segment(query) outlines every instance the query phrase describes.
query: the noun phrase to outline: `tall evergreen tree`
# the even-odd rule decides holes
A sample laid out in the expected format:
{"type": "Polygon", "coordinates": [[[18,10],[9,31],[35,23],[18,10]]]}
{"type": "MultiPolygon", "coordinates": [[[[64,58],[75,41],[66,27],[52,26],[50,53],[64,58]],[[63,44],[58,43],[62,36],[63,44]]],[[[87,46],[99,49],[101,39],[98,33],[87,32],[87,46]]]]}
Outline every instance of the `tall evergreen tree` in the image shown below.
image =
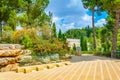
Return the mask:
{"type": "Polygon", "coordinates": [[[62,37],[62,33],[61,29],[59,29],[58,36],[59,39],[63,38],[62,37]]]}
{"type": "Polygon", "coordinates": [[[80,44],[82,52],[83,51],[87,51],[87,42],[84,35],[82,33],[80,40],[80,44]]]}
{"type": "Polygon", "coordinates": [[[53,23],[52,28],[52,37],[56,37],[55,38],[57,37],[56,32],[56,27],[55,23],[53,23]]]}

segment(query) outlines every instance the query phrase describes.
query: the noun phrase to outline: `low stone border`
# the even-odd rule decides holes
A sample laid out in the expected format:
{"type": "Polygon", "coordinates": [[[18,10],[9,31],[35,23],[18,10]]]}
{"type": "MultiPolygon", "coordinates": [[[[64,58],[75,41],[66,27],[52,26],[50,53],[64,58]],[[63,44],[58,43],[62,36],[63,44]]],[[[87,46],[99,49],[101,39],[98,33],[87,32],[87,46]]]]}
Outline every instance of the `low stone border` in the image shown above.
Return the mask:
{"type": "Polygon", "coordinates": [[[57,67],[61,67],[66,65],[70,65],[71,63],[68,61],[65,62],[57,63],[48,64],[38,65],[23,67],[18,67],[16,70],[17,73],[21,72],[25,73],[29,73],[33,71],[33,70],[38,71],[40,71],[46,69],[51,69],[57,67]]]}

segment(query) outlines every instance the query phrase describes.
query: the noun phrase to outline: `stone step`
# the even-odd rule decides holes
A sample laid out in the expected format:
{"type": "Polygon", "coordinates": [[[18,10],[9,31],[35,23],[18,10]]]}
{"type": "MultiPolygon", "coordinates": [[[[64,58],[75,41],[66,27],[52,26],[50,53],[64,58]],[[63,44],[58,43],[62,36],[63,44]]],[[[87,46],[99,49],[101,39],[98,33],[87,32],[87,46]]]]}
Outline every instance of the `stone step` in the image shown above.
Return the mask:
{"type": "Polygon", "coordinates": [[[72,63],[69,61],[65,61],[67,62],[61,62],[66,65],[70,65],[72,63]]]}
{"type": "Polygon", "coordinates": [[[56,67],[56,65],[52,64],[47,64],[47,68],[50,69],[56,67]]]}
{"type": "Polygon", "coordinates": [[[24,69],[24,73],[28,73],[32,72],[32,68],[30,67],[25,67],[24,69]]]}
{"type": "Polygon", "coordinates": [[[43,70],[48,66],[42,65],[38,65],[40,66],[36,66],[36,70],[38,71],[43,70]]]}
{"type": "Polygon", "coordinates": [[[33,70],[36,71],[40,71],[46,69],[51,69],[57,67],[61,67],[65,65],[69,65],[71,63],[69,62],[62,62],[60,63],[55,63],[49,64],[37,65],[24,67],[18,67],[16,70],[17,73],[21,72],[25,73],[29,73],[33,71],[33,70]]]}
{"type": "Polygon", "coordinates": [[[24,69],[26,68],[22,67],[18,67],[16,70],[17,73],[24,72],[24,69]]]}
{"type": "Polygon", "coordinates": [[[61,63],[56,63],[56,64],[57,67],[61,67],[65,65],[61,63]]]}

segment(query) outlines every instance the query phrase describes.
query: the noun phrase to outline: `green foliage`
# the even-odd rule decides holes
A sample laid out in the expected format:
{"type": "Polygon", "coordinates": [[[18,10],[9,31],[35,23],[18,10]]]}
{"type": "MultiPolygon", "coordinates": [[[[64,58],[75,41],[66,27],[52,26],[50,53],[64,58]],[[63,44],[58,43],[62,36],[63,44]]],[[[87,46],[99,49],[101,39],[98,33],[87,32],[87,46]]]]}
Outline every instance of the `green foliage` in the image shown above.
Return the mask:
{"type": "Polygon", "coordinates": [[[101,6],[105,9],[104,10],[110,11],[108,10],[116,10],[120,8],[120,1],[118,0],[100,0],[103,5],[101,6]]]}
{"type": "Polygon", "coordinates": [[[40,32],[41,32],[43,39],[47,39],[46,40],[50,39],[51,35],[50,34],[50,29],[48,25],[43,25],[41,28],[40,32]]]}
{"type": "Polygon", "coordinates": [[[55,23],[53,23],[52,30],[52,37],[56,37],[55,38],[57,37],[56,31],[56,27],[55,23]]]}
{"type": "Polygon", "coordinates": [[[73,50],[74,51],[76,51],[76,45],[74,43],[73,50]]]}
{"type": "Polygon", "coordinates": [[[11,27],[9,26],[4,26],[3,29],[5,31],[1,32],[3,33],[2,36],[3,36],[1,41],[0,42],[1,43],[14,43],[13,38],[13,33],[14,33],[11,27]]]}
{"type": "Polygon", "coordinates": [[[107,52],[97,51],[83,51],[80,53],[85,54],[92,54],[98,56],[103,56],[110,57],[111,56],[111,52],[107,52]]]}
{"type": "MultiPolygon", "coordinates": [[[[63,42],[60,41],[56,39],[53,39],[53,40],[41,40],[39,43],[35,44],[35,46],[34,46],[34,50],[39,55],[51,54],[51,53],[59,53],[59,54],[62,54],[62,53],[60,53],[61,50],[67,50],[67,47],[64,46],[63,42]]],[[[63,54],[64,54],[64,53],[63,54]]]]}
{"type": "Polygon", "coordinates": [[[22,44],[26,47],[24,48],[28,48],[32,47],[32,41],[30,37],[28,36],[30,35],[24,35],[22,40],[22,44]]]}
{"type": "Polygon", "coordinates": [[[60,39],[62,38],[62,34],[61,29],[59,29],[58,36],[59,40],[60,39]]]}
{"type": "Polygon", "coordinates": [[[86,29],[71,29],[66,32],[65,33],[66,37],[69,38],[76,38],[80,39],[82,33],[83,35],[83,32],[86,36],[87,31],[86,33],[86,29]]]}
{"type": "Polygon", "coordinates": [[[23,4],[25,8],[23,10],[27,13],[24,13],[28,15],[27,16],[28,20],[26,24],[27,24],[27,27],[37,26],[45,23],[43,22],[46,21],[47,16],[48,17],[45,13],[44,11],[47,6],[48,6],[49,2],[49,0],[24,0],[24,4],[23,4]],[[45,18],[42,18],[43,17],[45,18]]]}
{"type": "MultiPolygon", "coordinates": [[[[117,43],[117,50],[120,50],[120,30],[118,30],[118,34],[117,43]]],[[[119,29],[120,29],[120,28],[119,27],[119,29]]]]}
{"type": "Polygon", "coordinates": [[[87,51],[87,43],[86,39],[84,35],[82,35],[80,39],[81,49],[83,51],[87,51]]]}
{"type": "Polygon", "coordinates": [[[88,27],[85,27],[86,32],[86,36],[89,37],[90,37],[90,36],[92,32],[92,28],[89,27],[91,26],[86,26],[88,27]]]}
{"type": "Polygon", "coordinates": [[[120,59],[120,51],[117,51],[116,53],[116,57],[120,59]]]}
{"type": "Polygon", "coordinates": [[[13,31],[17,30],[16,29],[17,19],[17,15],[15,10],[12,10],[9,15],[9,18],[7,22],[9,26],[11,26],[13,31]]]}
{"type": "MultiPolygon", "coordinates": [[[[14,43],[17,43],[22,44],[23,39],[25,39],[25,41],[26,41],[25,37],[26,39],[27,37],[30,42],[31,45],[31,39],[33,44],[32,45],[38,42],[38,38],[39,38],[37,34],[36,36],[37,32],[36,29],[32,28],[34,29],[27,29],[23,28],[25,29],[21,30],[14,31],[13,37],[14,41],[14,43]]],[[[27,45],[27,47],[28,47],[28,46],[27,45]]]]}

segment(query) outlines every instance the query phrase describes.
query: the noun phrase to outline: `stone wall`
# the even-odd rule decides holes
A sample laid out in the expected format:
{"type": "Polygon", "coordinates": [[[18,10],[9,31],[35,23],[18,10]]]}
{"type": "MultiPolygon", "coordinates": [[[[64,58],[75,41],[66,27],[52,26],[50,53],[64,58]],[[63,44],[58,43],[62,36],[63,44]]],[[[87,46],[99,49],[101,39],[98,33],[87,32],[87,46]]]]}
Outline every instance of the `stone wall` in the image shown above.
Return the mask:
{"type": "Polygon", "coordinates": [[[25,56],[31,54],[30,50],[22,50],[20,45],[18,44],[0,44],[0,72],[9,71],[17,69],[17,67],[18,67],[21,60],[20,58],[25,56]]]}

